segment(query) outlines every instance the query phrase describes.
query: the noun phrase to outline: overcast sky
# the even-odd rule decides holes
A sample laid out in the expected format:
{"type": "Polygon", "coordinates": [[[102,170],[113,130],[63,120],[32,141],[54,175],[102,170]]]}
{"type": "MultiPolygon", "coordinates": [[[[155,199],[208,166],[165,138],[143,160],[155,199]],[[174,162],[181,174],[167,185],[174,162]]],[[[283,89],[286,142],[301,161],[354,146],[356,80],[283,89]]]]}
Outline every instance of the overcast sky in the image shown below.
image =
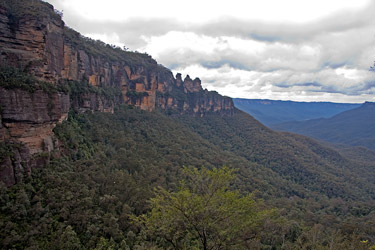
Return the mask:
{"type": "Polygon", "coordinates": [[[46,0],[62,12],[65,23],[82,34],[112,44],[147,53],[175,73],[189,74],[192,78],[200,77],[203,87],[232,97],[303,101],[360,102],[375,101],[375,72],[369,71],[375,60],[375,0],[233,0],[229,1],[193,0],[187,1],[163,0],[46,0]]]}

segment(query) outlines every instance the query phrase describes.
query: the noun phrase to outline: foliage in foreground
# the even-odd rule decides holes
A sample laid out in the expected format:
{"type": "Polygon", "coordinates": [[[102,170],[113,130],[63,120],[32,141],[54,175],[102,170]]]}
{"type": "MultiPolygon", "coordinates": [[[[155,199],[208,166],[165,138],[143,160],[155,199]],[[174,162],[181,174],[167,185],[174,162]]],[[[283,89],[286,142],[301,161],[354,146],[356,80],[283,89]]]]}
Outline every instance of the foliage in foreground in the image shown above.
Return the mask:
{"type": "Polygon", "coordinates": [[[262,220],[269,211],[261,211],[258,203],[249,195],[241,196],[238,191],[231,191],[229,188],[230,183],[234,178],[233,169],[225,168],[209,170],[205,168],[199,170],[196,168],[184,168],[186,179],[180,183],[179,191],[175,192],[170,192],[160,187],[156,191],[156,196],[150,200],[151,210],[148,214],[139,216],[138,221],[142,223],[147,234],[151,235],[156,239],[160,239],[158,243],[162,247],[172,247],[176,249],[226,249],[230,247],[239,247],[252,238],[252,231],[262,220]]]}

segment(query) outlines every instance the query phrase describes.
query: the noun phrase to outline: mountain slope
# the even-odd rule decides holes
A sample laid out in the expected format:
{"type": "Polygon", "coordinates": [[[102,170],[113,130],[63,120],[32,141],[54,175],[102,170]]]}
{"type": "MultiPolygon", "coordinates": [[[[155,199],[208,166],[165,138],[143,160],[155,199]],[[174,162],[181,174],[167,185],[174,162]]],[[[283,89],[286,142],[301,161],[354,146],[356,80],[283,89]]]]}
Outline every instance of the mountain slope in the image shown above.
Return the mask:
{"type": "Polygon", "coordinates": [[[19,149],[13,148],[13,153],[18,156],[1,159],[0,179],[10,186],[21,180],[17,176],[30,173],[32,168],[40,164],[39,154],[47,153],[59,145],[52,132],[55,125],[68,118],[68,111],[72,109],[79,113],[96,111],[113,113],[115,108],[123,103],[135,106],[143,110],[152,111],[157,108],[165,110],[172,114],[187,114],[195,116],[203,116],[208,113],[232,116],[234,109],[232,98],[221,96],[216,92],[202,89],[200,78],[191,79],[189,75],[182,79],[181,73],[174,76],[170,70],[159,64],[147,54],[127,51],[83,36],[65,25],[61,18],[61,13],[55,10],[52,5],[42,1],[13,0],[2,0],[0,4],[0,141],[10,141],[21,145],[19,149]]]}
{"type": "Polygon", "coordinates": [[[255,99],[248,99],[234,98],[233,100],[236,107],[251,115],[259,121],[267,126],[271,126],[277,124],[292,121],[300,121],[319,118],[328,118],[341,112],[355,108],[360,106],[360,104],[334,103],[326,102],[303,102],[283,101],[255,99]]]}
{"type": "MultiPolygon", "coordinates": [[[[52,151],[53,156],[47,166],[33,170],[30,177],[9,188],[0,187],[0,198],[5,202],[0,212],[1,222],[0,237],[5,240],[0,244],[5,248],[24,248],[33,246],[39,249],[50,249],[73,243],[92,249],[99,246],[104,239],[116,245],[124,244],[133,247],[145,241],[131,222],[130,216],[144,213],[148,208],[148,200],[153,194],[153,188],[160,186],[175,190],[183,165],[199,167],[203,165],[211,168],[226,165],[237,169],[237,178],[232,186],[244,193],[255,191],[256,196],[264,199],[268,205],[280,207],[283,215],[280,219],[291,221],[290,230],[302,230],[302,225],[309,226],[319,223],[333,230],[344,230],[349,225],[364,232],[371,232],[373,200],[375,195],[374,175],[371,166],[353,164],[335,151],[305,137],[275,132],[265,127],[247,114],[237,110],[233,117],[223,117],[212,114],[201,118],[187,115],[169,115],[162,111],[147,112],[130,106],[119,106],[113,114],[100,112],[80,114],[70,113],[68,120],[56,126],[54,133],[61,143],[60,148],[52,151]],[[326,224],[326,218],[334,218],[326,224]]],[[[264,236],[264,246],[279,244],[264,236]]],[[[282,228],[290,226],[281,223],[282,228]]],[[[266,227],[262,232],[270,231],[266,227]]],[[[293,242],[298,238],[293,238],[289,241],[293,242]]]]}
{"type": "MultiPolygon", "coordinates": [[[[148,55],[125,51],[85,37],[65,26],[61,19],[54,11],[53,6],[40,1],[30,2],[22,0],[18,2],[5,1],[0,13],[2,17],[0,23],[4,32],[0,41],[2,54],[1,61],[20,69],[5,68],[2,72],[2,77],[0,89],[1,119],[0,133],[2,140],[21,145],[20,149],[12,146],[13,151],[2,159],[1,179],[9,185],[18,182],[17,176],[30,173],[32,167],[38,167],[42,162],[39,155],[47,161],[51,151],[55,149],[59,150],[60,144],[52,132],[52,128],[68,117],[68,109],[79,113],[96,111],[114,113],[117,107],[123,103],[148,111],[163,110],[177,119],[184,119],[202,139],[196,146],[211,144],[218,148],[211,152],[223,152],[219,155],[233,154],[227,158],[234,162],[241,158],[245,163],[240,164],[248,173],[260,171],[253,186],[248,186],[246,190],[254,190],[271,175],[278,179],[277,183],[286,183],[281,186],[266,185],[267,188],[282,190],[283,195],[311,196],[310,192],[317,192],[329,197],[349,197],[354,199],[372,196],[372,191],[366,189],[358,190],[350,188],[348,183],[361,187],[361,172],[349,174],[351,163],[332,150],[298,137],[275,133],[242,112],[234,109],[232,100],[213,91],[203,90],[199,79],[192,80],[188,75],[183,81],[179,73],[174,79],[172,72],[160,65],[148,55]],[[316,152],[307,147],[306,143],[317,148],[316,152]],[[34,31],[34,36],[26,36],[27,31],[34,31]],[[346,167],[337,171],[337,165],[346,167]],[[27,67],[22,64],[29,60],[27,67]],[[42,66],[37,61],[45,61],[42,66]],[[22,62],[21,56],[26,56],[22,62]],[[14,158],[11,154],[20,156],[14,158]]],[[[181,147],[186,139],[172,145],[160,145],[160,148],[181,148],[180,151],[189,155],[189,161],[179,161],[177,157],[171,158],[168,162],[180,166],[186,164],[220,166],[231,162],[208,160],[200,164],[197,155],[207,157],[196,151],[187,153],[181,147]]],[[[161,151],[152,149],[155,158],[161,155],[168,159],[161,151]]],[[[137,152],[133,157],[148,159],[137,152]]],[[[213,153],[213,159],[222,159],[217,154],[213,153]]],[[[127,134],[137,133],[136,127],[127,134]]],[[[152,126],[144,128],[146,135],[152,126]]],[[[114,134],[114,127],[107,136],[114,134]]],[[[99,136],[102,132],[99,128],[96,132],[99,136]]],[[[124,134],[120,134],[115,138],[122,138],[124,134]]],[[[189,150],[194,146],[188,145],[189,150]]]]}
{"type": "Polygon", "coordinates": [[[334,150],[323,146],[308,138],[295,135],[275,132],[267,128],[245,113],[237,110],[233,117],[223,117],[215,115],[210,115],[200,118],[187,115],[170,116],[161,111],[150,113],[140,111],[131,107],[121,107],[113,114],[96,113],[92,115],[76,116],[82,124],[77,124],[83,132],[80,136],[91,142],[81,144],[71,135],[54,130],[64,144],[76,149],[71,153],[79,158],[86,154],[80,151],[88,151],[83,146],[87,144],[91,147],[96,144],[113,148],[112,156],[116,165],[123,164],[126,169],[133,171],[149,171],[149,167],[156,166],[176,171],[185,165],[216,167],[227,165],[238,168],[244,178],[241,182],[245,190],[258,190],[262,192],[278,192],[278,195],[288,197],[292,195],[303,197],[313,196],[317,194],[324,196],[358,199],[375,197],[375,187],[362,185],[374,176],[370,173],[364,174],[360,167],[353,164],[334,150]],[[238,124],[247,125],[243,127],[238,124]]]}
{"type": "MultiPolygon", "coordinates": [[[[277,133],[265,127],[250,116],[238,110],[233,117],[229,118],[224,117],[220,118],[213,116],[204,117],[200,122],[190,126],[199,134],[216,145],[221,145],[226,149],[252,162],[265,166],[284,178],[291,180],[295,183],[301,184],[310,191],[315,191],[323,193],[330,196],[336,196],[338,190],[346,190],[350,192],[356,192],[353,186],[358,187],[362,186],[364,180],[359,180],[363,178],[367,179],[367,176],[357,169],[355,163],[354,165],[334,150],[324,146],[311,139],[291,134],[285,134],[277,133]],[[345,188],[344,182],[353,182],[345,188]],[[356,181],[356,173],[361,177],[356,181]]],[[[183,117],[185,123],[189,124],[193,118],[183,117]]]]}
{"type": "Polygon", "coordinates": [[[347,158],[335,150],[304,136],[272,131],[247,114],[235,108],[230,98],[202,89],[199,79],[182,78],[160,65],[148,55],[126,51],[83,37],[78,33],[64,26],[59,16],[48,3],[35,0],[2,0],[0,4],[0,62],[3,67],[0,72],[0,178],[0,246],[4,249],[156,249],[155,245],[132,219],[149,211],[149,199],[153,197],[155,188],[161,187],[176,191],[183,166],[219,168],[225,165],[236,169],[237,177],[230,187],[243,194],[253,193],[254,199],[264,198],[261,208],[275,207],[275,213],[264,218],[264,222],[247,236],[258,249],[307,249],[328,248],[335,244],[349,244],[336,249],[369,249],[361,241],[374,238],[375,178],[374,164],[368,161],[358,162],[347,158]],[[317,233],[320,237],[316,243],[317,233]]]}
{"type": "Polygon", "coordinates": [[[343,112],[330,118],[324,119],[319,119],[297,122],[290,122],[272,126],[274,129],[293,132],[309,136],[332,143],[349,145],[352,146],[363,146],[371,149],[375,149],[375,103],[366,102],[361,106],[355,109],[343,112]]]}

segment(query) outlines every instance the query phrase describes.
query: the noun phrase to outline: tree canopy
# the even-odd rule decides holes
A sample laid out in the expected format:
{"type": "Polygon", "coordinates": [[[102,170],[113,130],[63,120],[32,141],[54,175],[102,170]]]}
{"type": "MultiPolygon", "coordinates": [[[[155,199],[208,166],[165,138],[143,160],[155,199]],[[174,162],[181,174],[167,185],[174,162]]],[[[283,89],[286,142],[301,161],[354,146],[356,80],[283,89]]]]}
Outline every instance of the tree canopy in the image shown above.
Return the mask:
{"type": "Polygon", "coordinates": [[[158,244],[163,247],[169,246],[178,249],[189,249],[193,248],[204,249],[226,249],[229,247],[240,247],[248,240],[252,238],[251,230],[254,229],[271,210],[260,210],[260,203],[254,200],[250,194],[242,195],[237,191],[230,189],[230,183],[235,177],[233,170],[227,167],[219,168],[215,168],[211,170],[204,168],[199,170],[196,168],[184,168],[185,179],[180,182],[178,191],[174,192],[170,192],[160,187],[155,190],[155,197],[150,200],[151,207],[151,211],[144,215],[137,217],[137,221],[142,222],[146,234],[158,240],[158,244]]]}

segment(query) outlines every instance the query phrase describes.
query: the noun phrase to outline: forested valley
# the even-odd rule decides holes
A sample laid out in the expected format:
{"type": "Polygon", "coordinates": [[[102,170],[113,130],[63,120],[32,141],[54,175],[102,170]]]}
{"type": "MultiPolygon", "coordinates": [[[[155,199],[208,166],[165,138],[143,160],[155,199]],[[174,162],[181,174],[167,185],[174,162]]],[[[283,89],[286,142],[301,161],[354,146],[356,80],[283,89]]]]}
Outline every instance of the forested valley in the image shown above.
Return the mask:
{"type": "Polygon", "coordinates": [[[0,249],[250,249],[375,249],[375,163],[373,151],[362,147],[336,147],[301,135],[273,131],[235,107],[231,98],[203,88],[199,78],[182,77],[158,63],[146,53],[135,52],[86,37],[66,26],[62,18],[63,14],[47,2],[36,0],[0,0],[0,249]]]}
{"type": "MultiPolygon", "coordinates": [[[[54,132],[63,145],[60,151],[54,152],[48,165],[32,171],[32,175],[23,182],[8,188],[3,186],[1,190],[1,236],[3,248],[68,249],[128,249],[173,248],[169,242],[142,227],[134,218],[150,212],[149,200],[159,193],[154,189],[160,187],[171,192],[178,192],[180,181],[187,178],[184,169],[220,169],[224,166],[232,170],[235,178],[230,181],[229,190],[238,191],[241,196],[250,195],[255,204],[252,212],[263,213],[261,221],[249,228],[241,243],[235,248],[248,247],[255,249],[369,249],[374,235],[374,186],[369,166],[349,161],[335,151],[307,138],[289,134],[276,133],[266,128],[246,114],[238,110],[234,117],[226,118],[212,115],[203,118],[167,115],[163,111],[149,112],[125,105],[118,108],[114,114],[102,113],[70,114],[69,119],[56,127],[54,132]],[[295,145],[301,146],[296,154],[295,145]]],[[[7,146],[2,143],[2,154],[7,153],[7,146]]],[[[189,242],[196,244],[192,235],[189,242]]]]}

